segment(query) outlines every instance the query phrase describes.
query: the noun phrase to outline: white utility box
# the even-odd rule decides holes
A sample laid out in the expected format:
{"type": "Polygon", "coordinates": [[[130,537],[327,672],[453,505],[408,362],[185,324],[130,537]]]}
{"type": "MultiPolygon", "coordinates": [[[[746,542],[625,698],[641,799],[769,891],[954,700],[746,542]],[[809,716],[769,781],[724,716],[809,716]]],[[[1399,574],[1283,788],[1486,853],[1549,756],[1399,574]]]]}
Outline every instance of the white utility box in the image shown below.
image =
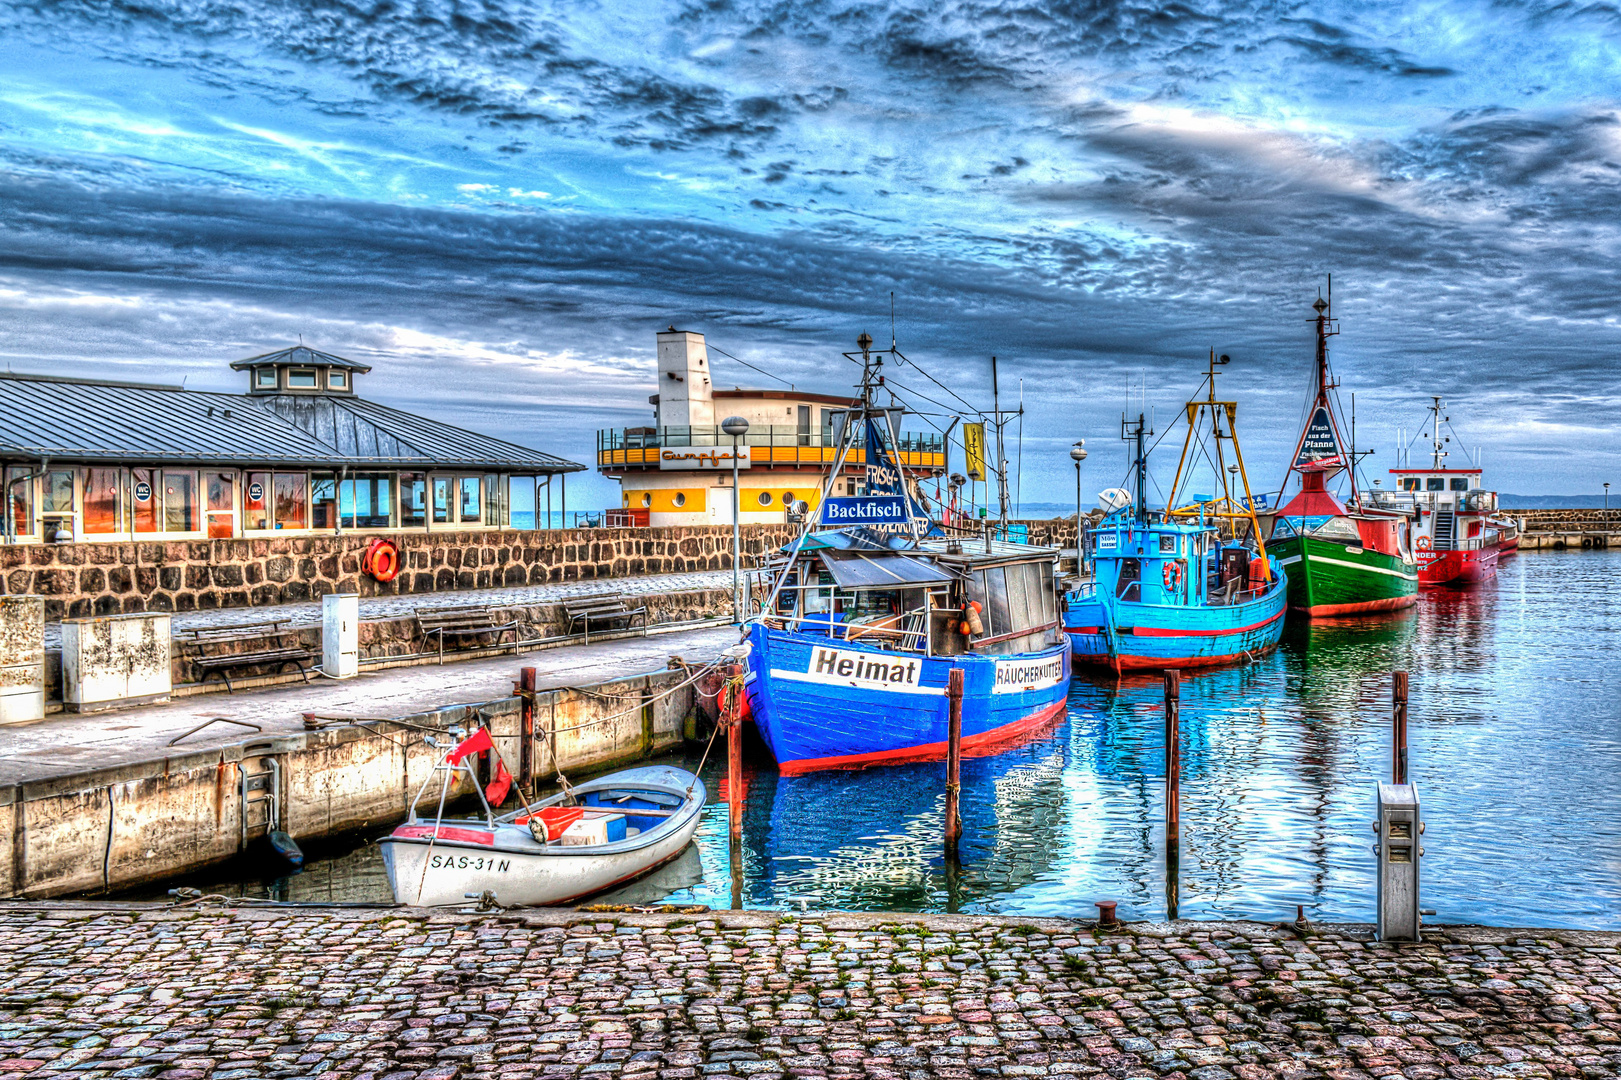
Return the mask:
{"type": "Polygon", "coordinates": [[[63,705],[67,711],[82,712],[169,700],[172,689],[171,664],[171,616],[161,611],[65,620],[61,622],[62,650],[63,705]]]}
{"type": "Polygon", "coordinates": [[[326,675],[336,678],[349,678],[358,674],[358,594],[334,594],[323,596],[322,669],[326,675]]]}

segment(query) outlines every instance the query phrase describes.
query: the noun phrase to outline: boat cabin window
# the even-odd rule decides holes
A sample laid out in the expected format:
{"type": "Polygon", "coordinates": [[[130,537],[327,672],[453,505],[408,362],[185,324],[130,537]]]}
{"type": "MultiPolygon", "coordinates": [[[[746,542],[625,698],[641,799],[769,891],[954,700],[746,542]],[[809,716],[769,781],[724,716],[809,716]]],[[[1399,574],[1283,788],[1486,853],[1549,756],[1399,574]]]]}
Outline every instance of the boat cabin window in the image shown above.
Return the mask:
{"type": "Polygon", "coordinates": [[[1140,586],[1141,568],[1140,560],[1133,558],[1124,558],[1119,560],[1115,591],[1117,599],[1129,602],[1141,602],[1141,590],[1140,586]]]}
{"type": "Polygon", "coordinates": [[[1415,492],[1419,491],[1421,487],[1419,478],[1413,477],[1405,477],[1401,479],[1401,490],[1406,491],[1415,492]]]}
{"type": "Polygon", "coordinates": [[[1348,518],[1337,516],[1330,518],[1313,531],[1313,535],[1319,538],[1357,544],[1361,542],[1361,535],[1355,523],[1348,518]]]}
{"type": "Polygon", "coordinates": [[[1469,482],[1467,478],[1457,477],[1451,479],[1450,484],[1450,490],[1455,491],[1465,491],[1469,490],[1469,482]]]}
{"type": "Polygon", "coordinates": [[[1046,643],[1046,629],[1057,621],[1056,599],[1049,580],[1051,567],[1038,563],[1021,563],[972,571],[964,580],[965,597],[981,605],[985,632],[972,640],[987,643],[980,651],[998,655],[1041,649],[1046,643]]]}
{"type": "Polygon", "coordinates": [[[1427,479],[1427,491],[1441,491],[1445,490],[1445,478],[1437,477],[1432,477],[1427,479]]]}

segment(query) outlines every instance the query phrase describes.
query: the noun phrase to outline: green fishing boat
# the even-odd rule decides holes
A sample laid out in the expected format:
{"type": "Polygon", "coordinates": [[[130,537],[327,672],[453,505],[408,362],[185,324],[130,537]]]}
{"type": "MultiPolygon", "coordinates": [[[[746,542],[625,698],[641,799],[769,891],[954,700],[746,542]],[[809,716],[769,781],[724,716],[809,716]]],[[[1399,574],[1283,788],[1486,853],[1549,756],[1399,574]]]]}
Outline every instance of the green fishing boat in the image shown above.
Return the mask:
{"type": "Polygon", "coordinates": [[[1405,514],[1364,507],[1353,482],[1350,509],[1326,489],[1327,479],[1354,466],[1354,455],[1343,452],[1338,423],[1328,392],[1334,385],[1329,378],[1326,338],[1337,332],[1326,303],[1320,296],[1315,303],[1317,331],[1317,388],[1310,417],[1301,434],[1290,472],[1299,478],[1300,489],[1292,500],[1266,519],[1267,549],[1287,571],[1289,609],[1312,616],[1350,615],[1404,608],[1416,602],[1419,569],[1411,551],[1410,521],[1405,514]]]}

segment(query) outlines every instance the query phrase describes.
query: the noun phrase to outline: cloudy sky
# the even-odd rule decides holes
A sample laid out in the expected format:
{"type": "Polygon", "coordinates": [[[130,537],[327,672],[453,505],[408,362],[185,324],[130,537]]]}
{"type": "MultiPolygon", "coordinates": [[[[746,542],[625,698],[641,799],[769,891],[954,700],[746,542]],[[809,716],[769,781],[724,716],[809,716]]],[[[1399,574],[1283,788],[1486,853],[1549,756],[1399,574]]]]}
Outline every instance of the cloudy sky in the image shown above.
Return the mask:
{"type": "MultiPolygon", "coordinates": [[[[248,0],[15,0],[0,7],[0,353],[13,369],[236,386],[225,362],[297,340],[377,365],[363,393],[588,462],[595,428],[647,421],[655,330],[673,322],[801,387],[838,391],[854,371],[837,356],[864,329],[887,340],[891,290],[901,348],[976,404],[989,405],[989,355],[1001,357],[1004,392],[1025,380],[1024,501],[1072,500],[1071,440],[1088,438],[1091,491],[1120,479],[1119,413],[1131,395],[1167,419],[1194,385],[1208,347],[1235,357],[1222,389],[1237,396],[1256,486],[1273,487],[1296,434],[1311,371],[1310,301],[1333,273],[1336,372],[1357,396],[1358,440],[1388,469],[1399,425],[1417,428],[1430,393],[1443,395],[1460,438],[1482,448],[1492,487],[1515,492],[1588,493],[1621,471],[1617,298],[1621,275],[1621,12],[1613,2],[1031,3],[985,0],[930,4],[818,0],[573,3],[248,0]]],[[[718,379],[761,386],[764,377],[717,356],[718,379]]],[[[570,492],[599,506],[615,489],[596,479],[570,492]]]]}

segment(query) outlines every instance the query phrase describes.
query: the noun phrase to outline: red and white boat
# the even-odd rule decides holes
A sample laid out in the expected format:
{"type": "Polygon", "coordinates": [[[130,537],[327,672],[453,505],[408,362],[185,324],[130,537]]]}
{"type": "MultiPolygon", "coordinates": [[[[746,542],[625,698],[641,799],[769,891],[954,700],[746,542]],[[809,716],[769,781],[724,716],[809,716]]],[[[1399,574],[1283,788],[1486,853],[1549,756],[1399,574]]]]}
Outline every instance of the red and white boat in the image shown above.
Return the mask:
{"type": "Polygon", "coordinates": [[[1437,396],[1431,408],[1432,461],[1428,467],[1404,467],[1389,470],[1397,490],[1366,492],[1367,500],[1379,508],[1404,511],[1412,516],[1412,533],[1421,586],[1468,585],[1492,579],[1506,546],[1510,553],[1518,546],[1518,524],[1498,514],[1497,493],[1482,488],[1482,468],[1447,468],[1444,463],[1448,455],[1441,433],[1441,402],[1437,396]]]}

